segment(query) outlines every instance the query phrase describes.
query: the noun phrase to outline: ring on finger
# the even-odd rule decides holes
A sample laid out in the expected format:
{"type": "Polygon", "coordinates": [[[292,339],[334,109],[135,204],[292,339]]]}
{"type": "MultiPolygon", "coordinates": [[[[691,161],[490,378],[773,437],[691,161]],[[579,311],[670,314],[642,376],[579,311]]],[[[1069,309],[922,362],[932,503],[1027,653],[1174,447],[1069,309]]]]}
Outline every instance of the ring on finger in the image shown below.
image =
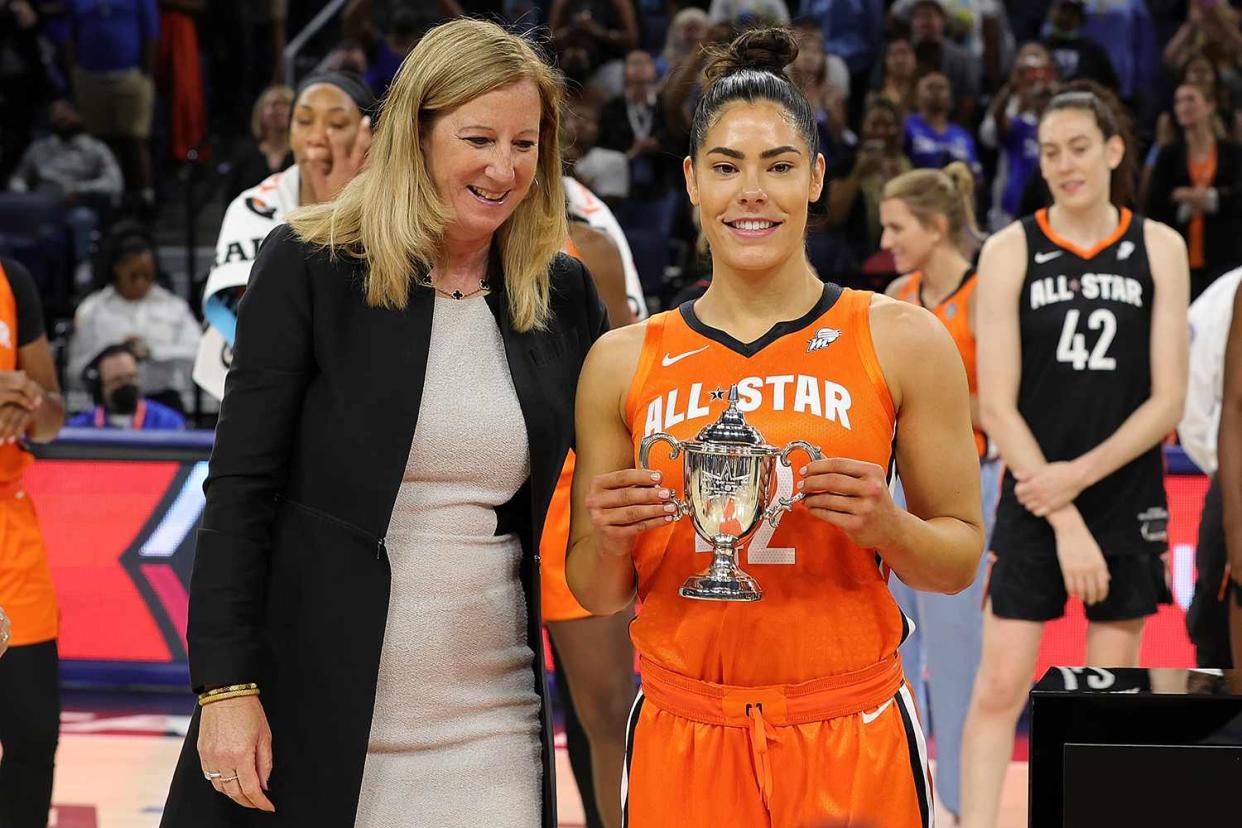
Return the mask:
{"type": "Polygon", "coordinates": [[[239,775],[234,775],[227,777],[221,777],[218,781],[222,783],[234,782],[239,779],[239,775]]]}
{"type": "Polygon", "coordinates": [[[209,781],[218,780],[224,775],[220,772],[216,771],[204,771],[204,778],[209,781]]]}

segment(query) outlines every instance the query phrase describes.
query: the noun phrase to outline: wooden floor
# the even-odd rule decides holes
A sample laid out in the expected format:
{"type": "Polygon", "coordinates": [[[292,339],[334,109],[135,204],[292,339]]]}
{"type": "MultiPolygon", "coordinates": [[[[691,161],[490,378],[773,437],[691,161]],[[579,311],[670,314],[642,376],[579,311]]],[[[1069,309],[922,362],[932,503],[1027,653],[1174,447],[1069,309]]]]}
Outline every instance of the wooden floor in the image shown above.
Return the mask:
{"type": "MultiPolygon", "coordinates": [[[[58,759],[51,828],[157,828],[163,801],[182,740],[179,736],[188,721],[187,717],[157,713],[92,713],[79,710],[65,713],[58,759]]],[[[1013,762],[1008,773],[999,828],[1023,828],[1026,824],[1027,777],[1025,762],[1013,762]]],[[[582,811],[563,745],[557,745],[560,826],[583,826],[582,811]]],[[[952,824],[942,812],[936,822],[943,828],[952,824]]]]}

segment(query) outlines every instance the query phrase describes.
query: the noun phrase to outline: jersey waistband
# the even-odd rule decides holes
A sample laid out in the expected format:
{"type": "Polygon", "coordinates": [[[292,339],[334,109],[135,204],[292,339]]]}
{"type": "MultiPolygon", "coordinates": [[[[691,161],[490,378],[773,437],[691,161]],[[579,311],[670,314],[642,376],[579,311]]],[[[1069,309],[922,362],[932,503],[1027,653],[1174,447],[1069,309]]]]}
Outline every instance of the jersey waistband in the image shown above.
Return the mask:
{"type": "Polygon", "coordinates": [[[905,683],[900,654],[895,653],[887,659],[861,670],[797,684],[750,687],[731,686],[702,681],[673,672],[645,658],[640,659],[643,696],[656,707],[690,720],[708,724],[747,728],[756,783],[765,807],[770,811],[774,781],[769,742],[780,741],[780,736],[771,728],[821,721],[859,713],[876,708],[893,698],[905,683]]]}
{"type": "Polygon", "coordinates": [[[903,685],[904,677],[900,653],[895,654],[865,669],[796,684],[744,687],[706,682],[673,672],[644,657],[639,659],[644,697],[659,708],[684,718],[703,723],[735,727],[751,727],[751,716],[760,708],[765,721],[774,726],[796,725],[826,720],[859,713],[881,705],[893,697],[903,685]]]}

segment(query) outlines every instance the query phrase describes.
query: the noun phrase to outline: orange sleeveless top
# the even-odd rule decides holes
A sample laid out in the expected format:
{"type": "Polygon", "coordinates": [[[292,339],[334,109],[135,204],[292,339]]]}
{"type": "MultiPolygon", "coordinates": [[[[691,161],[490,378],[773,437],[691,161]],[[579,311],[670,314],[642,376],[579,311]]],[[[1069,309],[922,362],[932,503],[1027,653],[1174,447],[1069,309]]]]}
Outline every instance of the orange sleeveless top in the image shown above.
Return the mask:
{"type": "MultiPolygon", "coordinates": [[[[18,343],[18,317],[16,300],[5,270],[0,265],[0,371],[17,371],[18,343]]],[[[18,444],[0,445],[0,484],[13,483],[20,480],[25,469],[34,462],[33,456],[18,444]]]]}
{"type": "MultiPolygon", "coordinates": [[[[977,284],[977,274],[972,269],[966,273],[957,289],[934,308],[928,308],[947,328],[961,356],[966,370],[969,390],[972,395],[977,394],[977,361],[976,340],[969,321],[969,309],[977,284]]],[[[897,293],[896,298],[923,307],[920,293],[923,276],[920,271],[912,273],[906,283],[897,293]]],[[[974,436],[978,454],[981,458],[987,455],[987,436],[982,430],[974,429],[974,436]]]]}
{"type": "MultiPolygon", "coordinates": [[[[895,653],[908,628],[886,585],[888,571],[874,550],[857,547],[840,531],[796,505],[774,531],[765,521],[740,548],[739,565],[758,580],[765,596],[755,603],[708,602],[681,598],[677,591],[686,578],[705,569],[710,560],[688,517],[640,535],[634,553],[641,610],[630,631],[639,654],[677,673],[705,681],[741,686],[797,683],[868,667],[895,653]]],[[[801,439],[818,446],[826,456],[848,457],[890,468],[896,413],[873,347],[869,321],[871,294],[828,285],[819,304],[800,319],[780,324],[748,346],[696,320],[691,304],[649,318],[638,366],[625,406],[637,458],[642,437],[661,430],[679,439],[692,439],[723,412],[726,403],[712,399],[738,384],[741,411],[771,446],[801,439]]],[[[667,444],[655,445],[649,463],[680,498],[683,479],[682,457],[671,462],[667,444]]],[[[775,492],[789,497],[807,456],[795,451],[792,469],[777,464],[775,492]]]]}

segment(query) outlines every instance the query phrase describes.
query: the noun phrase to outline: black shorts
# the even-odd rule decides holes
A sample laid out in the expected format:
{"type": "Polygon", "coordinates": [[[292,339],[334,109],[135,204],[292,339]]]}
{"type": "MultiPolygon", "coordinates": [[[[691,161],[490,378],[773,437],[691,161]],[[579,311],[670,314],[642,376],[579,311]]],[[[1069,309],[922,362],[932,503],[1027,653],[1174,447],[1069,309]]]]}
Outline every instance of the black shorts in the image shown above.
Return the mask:
{"type": "MultiPolygon", "coordinates": [[[[993,557],[987,585],[993,615],[1000,618],[1044,622],[1062,617],[1068,597],[1058,559],[1054,554],[1010,554],[993,557]]],[[[1108,594],[1104,601],[1085,607],[1088,621],[1122,621],[1143,618],[1156,613],[1158,604],[1172,604],[1172,597],[1166,578],[1164,562],[1159,556],[1142,554],[1106,557],[1110,575],[1108,594]]]]}

